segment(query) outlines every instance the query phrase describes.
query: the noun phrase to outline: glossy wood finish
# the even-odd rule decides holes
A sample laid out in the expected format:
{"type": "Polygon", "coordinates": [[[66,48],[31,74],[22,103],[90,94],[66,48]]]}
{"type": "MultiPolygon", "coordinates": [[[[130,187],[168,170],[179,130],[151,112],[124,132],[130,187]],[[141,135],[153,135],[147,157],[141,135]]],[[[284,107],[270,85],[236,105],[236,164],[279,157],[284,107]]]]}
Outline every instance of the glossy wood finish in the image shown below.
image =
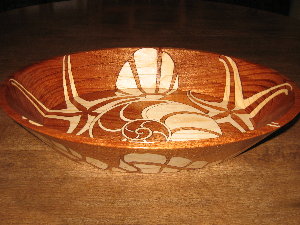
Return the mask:
{"type": "MultiPolygon", "coordinates": [[[[258,223],[275,224],[282,223],[297,224],[297,208],[299,161],[298,123],[285,132],[281,130],[277,136],[234,159],[228,162],[197,171],[155,175],[113,174],[104,172],[100,173],[89,167],[62,158],[45,145],[41,144],[1,113],[1,159],[1,176],[3,180],[2,197],[3,212],[2,219],[6,224],[33,223],[72,224],[176,224],[221,223],[244,224],[258,223]]],[[[125,5],[118,8],[99,8],[104,14],[99,13],[96,6],[79,0],[87,11],[76,10],[76,4],[67,8],[68,3],[61,3],[60,12],[54,6],[55,18],[51,7],[41,6],[42,13],[38,14],[33,13],[21,15],[21,10],[1,15],[1,27],[8,31],[0,35],[2,45],[1,56],[1,74],[9,74],[18,70],[23,66],[59,55],[85,50],[119,46],[169,46],[191,48],[216,52],[258,63],[277,70],[298,83],[299,60],[299,23],[280,16],[221,4],[198,3],[192,6],[190,2],[182,1],[185,6],[179,10],[178,5],[168,7],[141,5],[130,8],[125,5]],[[106,17],[116,12],[123,18],[106,17]],[[11,15],[17,13],[18,20],[11,15]],[[144,11],[149,6],[152,10],[144,11]],[[165,18],[160,20],[152,18],[165,18]]]]}
{"type": "Polygon", "coordinates": [[[201,168],[213,163],[219,163],[244,151],[294,118],[299,112],[300,101],[299,90],[292,82],[272,70],[227,56],[191,50],[168,48],[115,48],[68,55],[40,63],[18,72],[7,81],[2,89],[2,105],[9,115],[32,132],[43,141],[76,161],[86,162],[97,168],[123,172],[160,173],[201,168]]]}

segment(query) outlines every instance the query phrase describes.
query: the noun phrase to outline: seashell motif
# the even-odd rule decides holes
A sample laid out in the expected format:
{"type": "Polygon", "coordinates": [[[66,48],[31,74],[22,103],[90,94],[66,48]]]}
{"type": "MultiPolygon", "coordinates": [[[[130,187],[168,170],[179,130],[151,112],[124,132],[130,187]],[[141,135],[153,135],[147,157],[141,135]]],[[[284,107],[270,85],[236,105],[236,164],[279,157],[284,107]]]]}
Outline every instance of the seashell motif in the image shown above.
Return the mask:
{"type": "Polygon", "coordinates": [[[122,129],[122,134],[125,138],[126,141],[137,142],[149,142],[166,141],[169,139],[170,135],[170,130],[162,123],[158,121],[152,120],[136,119],[138,120],[131,121],[124,125],[122,129]]]}
{"type": "MultiPolygon", "coordinates": [[[[276,111],[276,106],[295,97],[292,84],[284,79],[260,80],[259,88],[251,90],[248,85],[258,80],[250,78],[251,72],[243,78],[240,74],[239,69],[245,73],[243,64],[227,56],[213,57],[217,62],[212,64],[220,66],[215,74],[220,73],[217,77],[217,96],[212,95],[214,83],[208,85],[211,92],[205,93],[204,82],[189,87],[185,85],[189,78],[191,68],[195,69],[194,79],[202,79],[208,72],[198,76],[203,70],[197,70],[197,64],[188,62],[187,55],[183,58],[175,52],[173,60],[170,55],[173,50],[163,50],[159,48],[141,48],[130,55],[127,59],[116,57],[117,63],[112,63],[101,68],[106,61],[100,63],[90,78],[84,80],[80,75],[81,70],[74,59],[74,73],[80,73],[73,77],[72,66],[73,60],[70,55],[62,57],[61,74],[56,72],[50,75],[61,88],[58,92],[59,104],[50,107],[44,97],[38,96],[26,89],[27,84],[16,76],[9,80],[10,88],[13,95],[22,95],[21,101],[26,102],[25,114],[20,119],[26,125],[39,131],[43,126],[58,132],[80,136],[89,141],[88,145],[84,142],[77,145],[70,143],[71,135],[60,141],[60,137],[53,137],[31,131],[47,144],[63,155],[79,163],[85,163],[99,169],[123,172],[162,173],[196,169],[220,162],[228,156],[232,157],[239,153],[235,148],[235,143],[226,147],[224,155],[218,153],[224,148],[214,144],[224,140],[211,140],[222,136],[227,137],[225,143],[236,140],[232,136],[247,132],[263,126],[278,128],[282,126],[281,120],[271,121],[277,117],[265,116],[269,111],[275,109],[276,115],[288,109],[288,105],[276,111]],[[119,73],[109,77],[108,83],[109,89],[99,88],[92,82],[98,78],[101,85],[105,82],[112,67],[117,65],[119,73]],[[116,141],[118,148],[115,152],[110,146],[103,148],[97,144],[101,141],[105,144],[116,141]],[[183,67],[175,70],[175,65],[178,61],[183,67]],[[207,143],[213,143],[212,148],[206,148],[207,143]],[[198,149],[204,146],[204,151],[198,153],[198,149]],[[170,151],[174,146],[180,146],[174,151],[170,151]],[[277,104],[275,99],[278,95],[280,99],[277,104]],[[162,142],[178,142],[176,144],[162,142]],[[97,72],[105,71],[102,75],[97,72]],[[259,122],[260,117],[265,120],[259,122]],[[81,86],[80,81],[86,84],[81,86]],[[265,106],[272,104],[270,108],[265,106]],[[156,142],[160,144],[151,144],[156,142]]],[[[252,131],[243,136],[247,138],[242,143],[241,147],[249,146],[252,131]]],[[[260,139],[264,133],[257,132],[255,137],[260,139]]],[[[112,59],[113,55],[107,58],[112,59]]],[[[126,51],[126,56],[130,53],[126,51]]]]}
{"type": "MultiPolygon", "coordinates": [[[[220,56],[219,61],[224,67],[225,78],[224,83],[224,98],[216,102],[200,98],[194,91],[178,91],[179,83],[178,73],[176,74],[174,61],[168,53],[159,48],[141,48],[133,53],[131,57],[122,65],[116,81],[116,93],[109,96],[89,101],[78,94],[72,71],[71,56],[64,56],[62,60],[62,73],[65,108],[57,109],[49,109],[20,83],[14,79],[10,80],[11,85],[18,89],[32,104],[41,115],[48,120],[63,120],[70,124],[66,132],[93,138],[104,137],[109,133],[123,141],[139,142],[184,141],[216,138],[223,135],[222,124],[228,125],[242,133],[254,129],[253,118],[271,101],[279,95],[290,95],[292,88],[290,83],[282,83],[245,98],[243,92],[243,88],[237,64],[229,56],[220,56]],[[135,109],[130,117],[126,117],[124,113],[130,107],[135,109]],[[230,103],[231,97],[234,97],[234,102],[230,103]],[[181,94],[180,98],[176,98],[177,94],[181,94]],[[231,83],[234,83],[234,88],[232,87],[231,83]]],[[[36,126],[44,125],[23,117],[23,119],[36,126]]],[[[272,126],[280,127],[280,124],[268,124],[272,126]]]]}
{"type": "Polygon", "coordinates": [[[174,62],[168,53],[164,52],[160,49],[148,48],[143,48],[136,51],[133,55],[133,59],[129,59],[123,66],[120,71],[118,78],[116,82],[116,86],[118,90],[116,93],[120,95],[124,94],[137,96],[144,95],[148,98],[159,98],[164,96],[162,95],[170,94],[178,89],[178,76],[174,72],[174,62]]]}
{"type": "Polygon", "coordinates": [[[175,102],[169,101],[162,103],[153,105],[146,108],[144,110],[142,113],[144,119],[152,120],[156,120],[161,122],[165,124],[172,133],[168,140],[169,141],[199,140],[202,139],[216,138],[222,134],[222,132],[216,121],[206,115],[200,110],[186,104],[175,102]]]}

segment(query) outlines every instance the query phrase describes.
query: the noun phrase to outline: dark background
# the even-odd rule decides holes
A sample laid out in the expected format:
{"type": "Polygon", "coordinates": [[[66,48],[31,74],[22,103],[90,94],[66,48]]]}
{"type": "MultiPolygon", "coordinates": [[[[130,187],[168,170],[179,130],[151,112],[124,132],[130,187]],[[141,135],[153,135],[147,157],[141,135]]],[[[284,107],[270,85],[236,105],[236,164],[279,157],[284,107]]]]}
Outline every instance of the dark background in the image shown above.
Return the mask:
{"type": "MultiPolygon", "coordinates": [[[[210,1],[226,3],[235,4],[257,9],[269,11],[280,14],[285,15],[289,15],[290,10],[291,0],[205,0],[210,1]]],[[[63,1],[70,1],[68,0],[2,0],[0,3],[0,12],[22,7],[44,3],[63,1]]],[[[130,4],[139,4],[147,2],[147,4],[160,4],[165,5],[172,4],[180,2],[193,2],[193,0],[111,0],[107,1],[103,0],[99,0],[99,2],[104,2],[112,6],[114,5],[125,4],[129,3],[130,4]]]]}

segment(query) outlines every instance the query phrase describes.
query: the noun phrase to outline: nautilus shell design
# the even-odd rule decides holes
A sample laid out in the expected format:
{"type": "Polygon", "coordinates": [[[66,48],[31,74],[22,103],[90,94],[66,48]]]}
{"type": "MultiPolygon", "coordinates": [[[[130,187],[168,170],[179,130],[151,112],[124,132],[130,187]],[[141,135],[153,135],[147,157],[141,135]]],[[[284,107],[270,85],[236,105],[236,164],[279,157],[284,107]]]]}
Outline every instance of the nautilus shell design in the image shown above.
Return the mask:
{"type": "MultiPolygon", "coordinates": [[[[222,124],[227,124],[240,133],[255,129],[253,119],[265,105],[279,95],[288,95],[293,87],[288,83],[283,83],[254,94],[246,99],[243,94],[243,87],[236,62],[227,56],[219,56],[219,62],[224,68],[225,77],[223,98],[218,101],[210,101],[203,99],[196,91],[180,91],[180,74],[176,74],[176,66],[172,56],[160,49],[150,48],[141,48],[133,53],[131,57],[120,66],[120,70],[115,83],[115,90],[98,96],[104,96],[90,101],[79,95],[77,89],[72,70],[72,60],[70,55],[62,57],[62,84],[64,92],[64,106],[58,109],[50,109],[24,87],[21,83],[14,79],[10,79],[10,84],[17,88],[43,117],[45,124],[41,124],[36,121],[27,120],[38,127],[59,120],[69,123],[65,133],[73,134],[93,138],[105,138],[109,137],[123,141],[144,143],[200,140],[217,138],[223,135],[222,124]],[[235,100],[231,101],[233,95],[235,100]]],[[[274,126],[281,126],[278,124],[270,124],[274,126]]],[[[129,168],[131,162],[127,162],[129,168]]]]}

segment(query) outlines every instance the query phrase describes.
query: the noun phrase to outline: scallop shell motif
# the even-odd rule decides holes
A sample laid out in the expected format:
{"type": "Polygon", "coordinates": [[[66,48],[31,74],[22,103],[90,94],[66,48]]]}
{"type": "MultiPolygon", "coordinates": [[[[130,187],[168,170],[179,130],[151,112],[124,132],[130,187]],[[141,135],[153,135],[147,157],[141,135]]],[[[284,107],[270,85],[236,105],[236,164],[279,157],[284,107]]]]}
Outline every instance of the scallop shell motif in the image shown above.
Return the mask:
{"type": "Polygon", "coordinates": [[[178,76],[174,72],[175,67],[174,62],[168,53],[161,51],[161,49],[147,48],[143,48],[138,50],[133,54],[133,58],[124,63],[124,64],[120,71],[116,84],[117,90],[118,88],[117,94],[127,94],[137,96],[144,95],[148,98],[155,98],[155,96],[158,98],[163,97],[163,95],[170,94],[178,89],[178,76]]]}
{"type": "MultiPolygon", "coordinates": [[[[178,76],[175,70],[175,63],[168,53],[159,48],[143,48],[135,51],[132,55],[122,66],[116,81],[116,90],[115,95],[90,101],[83,98],[78,94],[72,71],[71,56],[63,56],[62,70],[64,97],[67,108],[57,109],[49,109],[26,89],[21,83],[14,79],[10,80],[11,85],[19,89],[43,117],[49,119],[64,120],[70,123],[66,133],[72,133],[76,135],[83,135],[95,138],[104,132],[120,132],[119,139],[125,141],[149,143],[159,141],[184,141],[217,138],[223,134],[219,124],[227,123],[242,133],[254,129],[251,119],[269,102],[279,95],[288,95],[292,89],[291,84],[285,83],[279,84],[257,93],[250,97],[244,99],[242,83],[237,65],[230,57],[220,56],[219,60],[224,66],[226,77],[224,87],[224,97],[218,103],[199,98],[191,91],[187,91],[184,103],[170,100],[172,97],[164,98],[177,90],[179,85],[178,76]],[[105,118],[119,118],[118,125],[112,128],[111,123],[102,124],[105,118]],[[135,109],[134,116],[126,117],[126,110],[135,104],[139,104],[135,109]],[[255,108],[249,113],[245,113],[245,109],[253,104],[255,108]],[[230,109],[229,104],[231,96],[234,96],[234,107],[230,109]],[[234,88],[230,87],[233,81],[234,88]]],[[[44,126],[24,117],[23,119],[36,126],[44,126]]],[[[268,125],[280,127],[277,123],[268,125]]]]}

